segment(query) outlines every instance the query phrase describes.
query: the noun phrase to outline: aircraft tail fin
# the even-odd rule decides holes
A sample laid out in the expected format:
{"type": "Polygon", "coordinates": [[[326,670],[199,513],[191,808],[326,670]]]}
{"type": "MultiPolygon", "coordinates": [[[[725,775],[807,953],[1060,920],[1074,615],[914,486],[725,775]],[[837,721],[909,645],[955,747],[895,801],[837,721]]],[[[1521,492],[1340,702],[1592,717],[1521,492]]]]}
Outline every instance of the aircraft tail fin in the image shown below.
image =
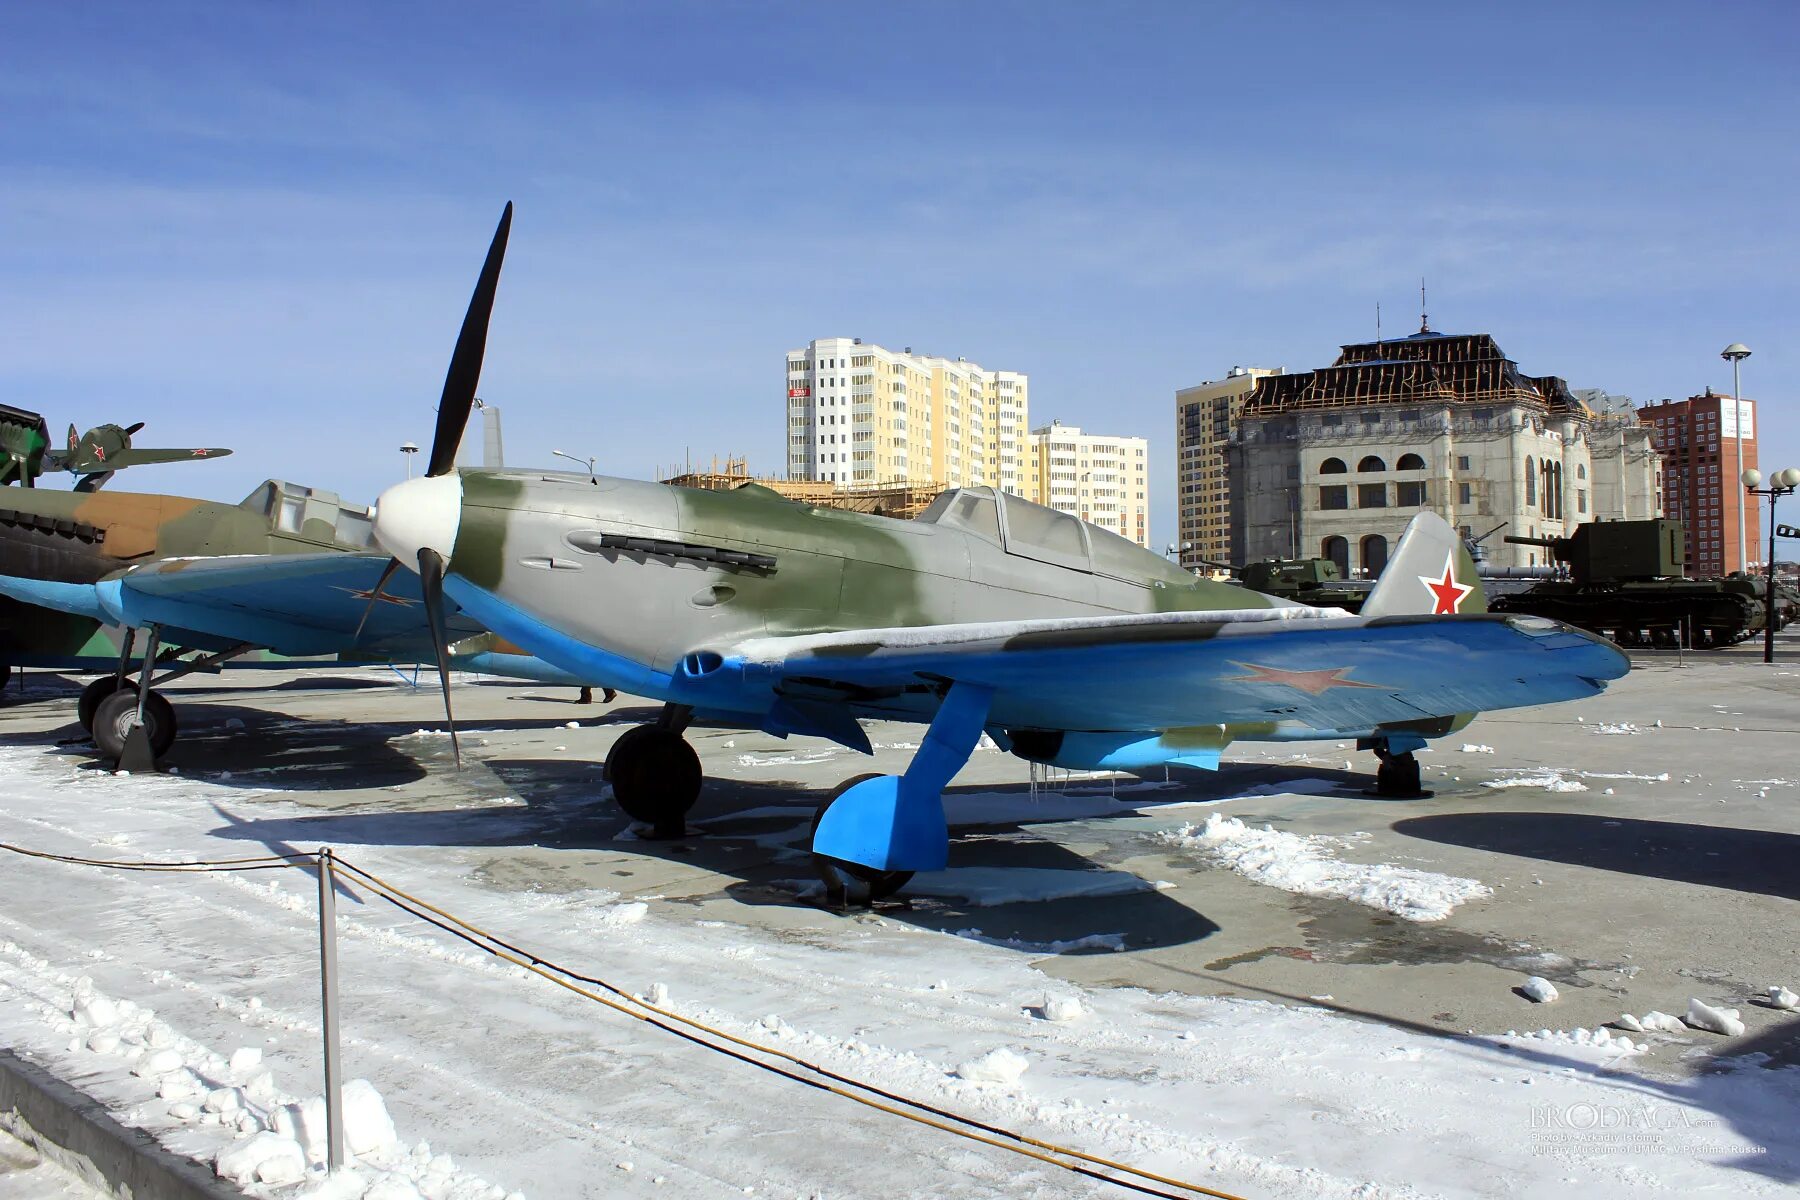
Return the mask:
{"type": "Polygon", "coordinates": [[[1481,613],[1488,611],[1475,564],[1458,532],[1434,512],[1421,512],[1412,519],[1361,611],[1363,616],[1434,615],[1481,613]]]}

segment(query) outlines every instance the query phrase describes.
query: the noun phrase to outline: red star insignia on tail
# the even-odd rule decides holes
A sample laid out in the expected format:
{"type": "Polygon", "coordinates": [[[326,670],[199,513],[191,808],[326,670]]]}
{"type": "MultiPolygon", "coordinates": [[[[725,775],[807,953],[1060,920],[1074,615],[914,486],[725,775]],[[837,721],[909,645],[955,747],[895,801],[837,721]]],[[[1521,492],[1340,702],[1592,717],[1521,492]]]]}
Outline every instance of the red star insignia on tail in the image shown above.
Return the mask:
{"type": "Polygon", "coordinates": [[[1435,599],[1432,615],[1453,615],[1457,613],[1462,600],[1474,590],[1473,585],[1461,585],[1455,577],[1454,553],[1447,555],[1442,579],[1423,576],[1418,577],[1435,599]]]}

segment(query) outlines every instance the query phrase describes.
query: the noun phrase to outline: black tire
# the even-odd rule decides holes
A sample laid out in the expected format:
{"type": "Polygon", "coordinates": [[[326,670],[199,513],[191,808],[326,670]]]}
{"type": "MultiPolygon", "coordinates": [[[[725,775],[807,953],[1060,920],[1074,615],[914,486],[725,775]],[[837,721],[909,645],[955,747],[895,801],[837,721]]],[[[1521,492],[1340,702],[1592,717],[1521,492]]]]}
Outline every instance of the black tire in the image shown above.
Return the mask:
{"type": "MultiPolygon", "coordinates": [[[[116,761],[122,756],[126,741],[136,721],[137,695],[135,691],[118,691],[101,702],[94,716],[93,736],[101,755],[116,761]]],[[[146,699],[144,717],[153,757],[160,760],[174,743],[177,731],[177,723],[173,707],[159,693],[152,691],[146,699]]]]}
{"type": "Polygon", "coordinates": [[[1421,793],[1421,767],[1413,753],[1406,753],[1397,755],[1382,755],[1377,774],[1377,791],[1379,795],[1397,797],[1415,797],[1421,793]]]}
{"type": "Polygon", "coordinates": [[[10,681],[13,669],[9,663],[0,663],[0,692],[3,692],[6,686],[10,681]]]}
{"type": "Polygon", "coordinates": [[[605,772],[613,787],[614,799],[632,819],[653,825],[661,835],[680,834],[685,828],[684,817],[697,801],[704,777],[696,752],[679,733],[652,724],[635,727],[619,738],[608,756],[605,772]]]}
{"type": "MultiPolygon", "coordinates": [[[[816,872],[827,887],[827,899],[834,902],[867,904],[891,896],[907,884],[915,876],[913,871],[883,870],[814,853],[811,857],[816,872]]],[[[881,773],[866,773],[844,781],[814,814],[810,828],[815,834],[826,812],[834,802],[854,786],[865,781],[882,777],[881,773]]]]}
{"type": "Polygon", "coordinates": [[[125,689],[136,692],[136,682],[128,677],[122,682],[113,675],[106,675],[91,681],[83,690],[78,700],[78,718],[83,729],[91,733],[94,727],[95,715],[101,703],[116,692],[125,689]]]}

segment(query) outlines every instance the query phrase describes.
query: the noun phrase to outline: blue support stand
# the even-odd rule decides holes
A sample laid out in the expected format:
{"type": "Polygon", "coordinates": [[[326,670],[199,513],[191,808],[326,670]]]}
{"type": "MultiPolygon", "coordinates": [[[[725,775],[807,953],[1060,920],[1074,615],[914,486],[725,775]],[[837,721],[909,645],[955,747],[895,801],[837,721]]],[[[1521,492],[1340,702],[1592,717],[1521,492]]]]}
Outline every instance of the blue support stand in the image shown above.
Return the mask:
{"type": "Polygon", "coordinates": [[[921,746],[903,775],[873,778],[853,786],[830,805],[815,832],[812,849],[816,854],[889,872],[942,870],[947,864],[949,839],[941,792],[967,762],[983,732],[993,694],[992,687],[959,682],[951,686],[929,728],[921,746]]]}

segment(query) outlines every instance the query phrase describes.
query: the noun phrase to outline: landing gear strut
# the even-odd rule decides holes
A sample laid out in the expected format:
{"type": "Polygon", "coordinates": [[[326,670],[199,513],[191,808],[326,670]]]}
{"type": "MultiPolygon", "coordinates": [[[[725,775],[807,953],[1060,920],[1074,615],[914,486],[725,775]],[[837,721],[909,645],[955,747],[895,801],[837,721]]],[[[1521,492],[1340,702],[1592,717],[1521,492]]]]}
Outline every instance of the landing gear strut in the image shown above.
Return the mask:
{"type": "MultiPolygon", "coordinates": [[[[151,685],[165,683],[196,671],[216,669],[223,662],[256,647],[244,642],[224,651],[181,662],[165,656],[166,671],[156,676],[161,629],[150,625],[137,678],[133,680],[127,675],[136,639],[136,630],[125,629],[118,665],[114,674],[94,680],[85,688],[78,702],[78,716],[84,728],[90,732],[102,756],[114,760],[117,769],[141,773],[156,770],[156,763],[174,744],[178,726],[172,705],[151,685]]],[[[172,647],[169,653],[177,657],[186,651],[172,647]]]]}
{"type": "Polygon", "coordinates": [[[682,734],[693,716],[691,707],[668,704],[656,724],[631,727],[615,742],[606,759],[604,775],[612,783],[614,798],[627,815],[635,820],[652,825],[658,838],[680,838],[685,832],[685,816],[697,800],[704,779],[697,755],[682,734]]]}
{"type": "Polygon", "coordinates": [[[1384,740],[1376,740],[1369,747],[1377,755],[1378,765],[1374,795],[1389,798],[1403,798],[1412,799],[1430,797],[1433,793],[1421,789],[1421,768],[1411,749],[1399,750],[1384,740]]]}

